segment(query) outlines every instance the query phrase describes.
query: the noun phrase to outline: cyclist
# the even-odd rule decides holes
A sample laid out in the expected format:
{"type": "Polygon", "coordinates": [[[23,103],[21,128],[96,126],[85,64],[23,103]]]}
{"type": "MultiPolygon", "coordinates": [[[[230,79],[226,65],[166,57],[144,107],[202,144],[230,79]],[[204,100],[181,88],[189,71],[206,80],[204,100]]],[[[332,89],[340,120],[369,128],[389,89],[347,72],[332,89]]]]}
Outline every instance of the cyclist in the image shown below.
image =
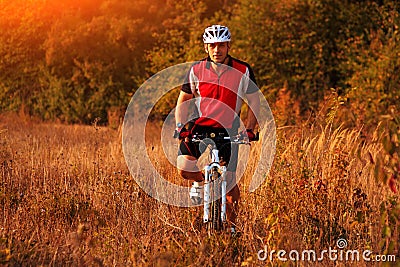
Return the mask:
{"type": "MultiPolygon", "coordinates": [[[[236,135],[241,122],[239,117],[243,97],[247,98],[250,107],[246,119],[246,129],[240,134],[247,135],[250,141],[255,139],[254,129],[257,123],[256,118],[259,111],[260,101],[257,93],[258,89],[253,72],[249,64],[232,57],[229,53],[231,46],[231,34],[227,26],[213,25],[206,28],[203,34],[204,47],[207,57],[193,64],[187,74],[185,82],[181,89],[178,99],[175,113],[176,125],[176,132],[181,140],[177,160],[177,168],[181,177],[194,181],[190,190],[190,198],[194,204],[201,204],[202,188],[201,183],[204,179],[203,175],[196,165],[201,153],[199,145],[192,142],[187,137],[193,133],[210,134],[210,133],[236,135]],[[183,103],[195,98],[198,118],[191,123],[188,123],[189,115],[189,107],[183,103]]],[[[227,189],[232,188],[227,194],[227,218],[231,231],[235,233],[235,226],[237,214],[237,206],[240,196],[240,192],[236,182],[236,169],[238,157],[238,145],[232,145],[227,145],[219,146],[221,160],[227,165],[227,189]]]]}

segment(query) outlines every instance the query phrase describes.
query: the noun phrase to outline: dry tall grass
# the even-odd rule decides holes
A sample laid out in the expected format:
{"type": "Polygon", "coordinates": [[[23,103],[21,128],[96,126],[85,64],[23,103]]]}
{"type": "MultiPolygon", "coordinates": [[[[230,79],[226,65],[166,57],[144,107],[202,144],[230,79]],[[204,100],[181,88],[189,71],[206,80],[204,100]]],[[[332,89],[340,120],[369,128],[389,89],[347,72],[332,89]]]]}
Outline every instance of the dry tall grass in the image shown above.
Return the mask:
{"type": "MultiPolygon", "coordinates": [[[[132,266],[273,266],[285,264],[276,259],[272,262],[257,259],[257,252],[267,246],[269,250],[299,250],[310,249],[321,250],[334,247],[338,238],[345,238],[349,243],[348,248],[361,250],[368,249],[383,254],[385,245],[382,235],[382,205],[391,197],[387,187],[376,181],[373,174],[374,165],[371,159],[380,156],[379,134],[373,133],[367,138],[362,138],[358,129],[333,128],[329,126],[304,129],[295,127],[278,129],[277,154],[271,171],[265,183],[253,193],[247,192],[248,177],[241,182],[242,196],[237,227],[242,234],[238,239],[225,234],[209,236],[198,228],[199,208],[178,208],[159,203],[141,191],[128,172],[121,150],[120,134],[117,130],[94,126],[70,126],[22,120],[11,114],[0,116],[0,183],[1,220],[0,237],[0,263],[11,266],[25,265],[132,266]]],[[[175,169],[162,160],[162,150],[155,140],[150,151],[160,159],[159,166],[168,166],[162,172],[173,180],[176,175],[175,169]]],[[[326,266],[349,266],[348,262],[334,262],[325,260],[317,263],[326,266]]],[[[286,262],[289,265],[309,266],[317,262],[286,262]]],[[[363,267],[364,261],[350,263],[363,267]]],[[[392,236],[400,234],[394,230],[392,236]]]]}

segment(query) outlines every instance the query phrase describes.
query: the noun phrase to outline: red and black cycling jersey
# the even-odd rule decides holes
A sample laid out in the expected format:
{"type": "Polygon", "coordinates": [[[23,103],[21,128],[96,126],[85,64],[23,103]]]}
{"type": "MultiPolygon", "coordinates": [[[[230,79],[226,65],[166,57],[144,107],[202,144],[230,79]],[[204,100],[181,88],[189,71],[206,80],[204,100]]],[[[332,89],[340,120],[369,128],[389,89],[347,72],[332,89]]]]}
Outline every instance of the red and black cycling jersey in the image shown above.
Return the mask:
{"type": "Polygon", "coordinates": [[[198,114],[198,118],[194,124],[201,126],[230,129],[239,126],[235,123],[238,119],[243,100],[246,94],[254,93],[259,90],[256,84],[255,76],[249,64],[229,56],[229,60],[227,65],[220,65],[218,74],[211,65],[211,61],[210,57],[201,60],[193,64],[188,72],[185,82],[181,89],[184,92],[192,94],[196,97],[196,103],[198,114]]]}

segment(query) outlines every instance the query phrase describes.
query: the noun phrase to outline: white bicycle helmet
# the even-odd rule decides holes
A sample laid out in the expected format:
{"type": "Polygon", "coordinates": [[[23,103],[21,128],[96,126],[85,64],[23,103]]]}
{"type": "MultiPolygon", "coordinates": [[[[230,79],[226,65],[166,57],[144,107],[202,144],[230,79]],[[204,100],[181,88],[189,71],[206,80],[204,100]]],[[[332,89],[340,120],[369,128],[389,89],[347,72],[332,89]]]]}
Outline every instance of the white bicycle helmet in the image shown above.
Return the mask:
{"type": "Polygon", "coordinates": [[[227,42],[231,41],[231,34],[228,28],[228,27],[220,25],[213,25],[211,26],[206,28],[203,35],[203,41],[205,44],[223,42],[227,42]]]}

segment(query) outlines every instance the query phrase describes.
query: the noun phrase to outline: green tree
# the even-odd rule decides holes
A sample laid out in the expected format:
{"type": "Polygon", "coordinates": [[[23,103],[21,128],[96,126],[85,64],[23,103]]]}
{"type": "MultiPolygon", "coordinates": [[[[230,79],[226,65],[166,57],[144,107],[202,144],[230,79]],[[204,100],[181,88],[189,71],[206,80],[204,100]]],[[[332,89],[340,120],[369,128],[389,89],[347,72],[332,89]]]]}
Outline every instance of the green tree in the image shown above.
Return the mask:
{"type": "MultiPolygon", "coordinates": [[[[155,34],[154,36],[157,41],[152,49],[148,53],[147,58],[150,64],[148,68],[149,73],[156,73],[168,67],[178,64],[198,60],[205,56],[202,41],[202,33],[206,24],[204,23],[207,7],[202,1],[186,0],[185,1],[175,2],[169,6],[173,12],[170,18],[165,21],[165,27],[164,31],[155,34]]],[[[154,114],[159,114],[155,117],[165,118],[175,106],[179,90],[175,89],[158,102],[154,109],[154,114]]]]}
{"type": "Polygon", "coordinates": [[[232,16],[233,29],[237,47],[237,53],[242,55],[245,59],[254,64],[260,86],[266,94],[276,94],[280,88],[286,87],[296,99],[301,101],[303,109],[315,108],[323,98],[326,91],[333,87],[343,87],[347,78],[349,69],[342,69],[346,60],[346,49],[349,38],[364,35],[366,29],[373,27],[374,21],[369,18],[375,11],[367,1],[362,3],[347,1],[332,0],[318,1],[250,1],[243,0],[238,2],[232,16]]]}
{"type": "Polygon", "coordinates": [[[4,1],[0,2],[0,59],[0,110],[17,110],[22,104],[29,109],[35,104],[35,96],[41,91],[41,85],[37,75],[41,70],[44,65],[44,58],[45,52],[42,45],[47,36],[47,31],[49,30],[57,15],[57,11],[52,12],[48,12],[45,0],[31,1],[15,0],[17,1],[4,1]]]}
{"type": "Polygon", "coordinates": [[[92,1],[91,0],[54,2],[49,0],[4,2],[0,2],[0,25],[2,32],[0,39],[0,53],[2,60],[0,64],[0,87],[1,109],[16,109],[23,104],[33,113],[47,119],[59,118],[68,122],[91,122],[94,118],[101,117],[105,121],[107,107],[125,105],[129,100],[129,96],[138,86],[137,79],[146,75],[145,49],[149,49],[153,41],[152,33],[157,31],[167,14],[161,7],[166,1],[118,1],[114,0],[92,1]]]}
{"type": "Polygon", "coordinates": [[[62,88],[49,89],[53,94],[51,100],[46,103],[46,110],[49,110],[48,105],[53,105],[50,109],[67,121],[88,123],[99,117],[105,123],[107,109],[114,106],[118,107],[127,105],[130,96],[138,86],[137,79],[145,75],[146,64],[143,52],[151,45],[153,40],[151,33],[156,30],[157,18],[152,25],[147,22],[150,17],[161,18],[159,9],[153,6],[157,2],[135,1],[137,2],[108,0],[102,3],[99,13],[89,19],[83,17],[78,13],[72,13],[62,18],[53,27],[45,44],[47,66],[50,70],[46,76],[50,86],[62,86],[62,88]],[[66,102],[71,104],[65,105],[60,102],[66,102]]]}
{"type": "Polygon", "coordinates": [[[377,125],[381,120],[388,116],[400,117],[399,103],[400,99],[400,35],[399,27],[400,23],[400,16],[399,11],[400,5],[393,2],[390,2],[377,8],[380,14],[376,18],[376,28],[371,28],[370,32],[365,35],[366,42],[359,38],[354,39],[350,47],[350,56],[346,63],[353,71],[353,75],[349,76],[347,81],[350,86],[348,94],[349,102],[349,106],[355,119],[354,123],[358,123],[369,126],[377,125]]]}
{"type": "MultiPolygon", "coordinates": [[[[126,105],[134,91],[151,75],[171,65],[199,59],[205,56],[201,36],[205,27],[217,23],[224,24],[230,27],[233,37],[231,54],[252,64],[260,87],[267,96],[276,97],[280,88],[286,88],[292,97],[300,102],[303,111],[317,108],[329,90],[334,87],[339,94],[350,93],[351,107],[357,115],[363,113],[355,109],[367,110],[365,117],[373,118],[373,114],[380,113],[397,104],[398,96],[398,19],[399,7],[395,1],[348,1],[332,0],[316,1],[270,0],[202,1],[186,0],[182,1],[158,0],[149,2],[144,0],[105,0],[59,1],[41,0],[29,1],[16,0],[0,2],[0,110],[16,110],[23,105],[33,113],[47,119],[61,119],[70,122],[90,122],[99,116],[105,122],[106,112],[109,107],[126,105]]],[[[170,100],[176,98],[177,90],[156,106],[157,113],[165,115],[173,107],[170,100]]]]}

